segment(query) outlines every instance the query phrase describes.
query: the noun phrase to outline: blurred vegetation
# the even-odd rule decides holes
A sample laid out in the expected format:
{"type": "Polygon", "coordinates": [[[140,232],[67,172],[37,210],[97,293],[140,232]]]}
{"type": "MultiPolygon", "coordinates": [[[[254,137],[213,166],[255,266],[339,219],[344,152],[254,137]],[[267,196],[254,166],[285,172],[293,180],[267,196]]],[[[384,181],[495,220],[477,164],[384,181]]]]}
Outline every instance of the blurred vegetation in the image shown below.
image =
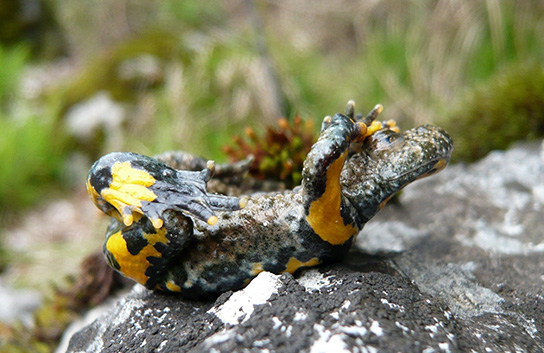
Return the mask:
{"type": "Polygon", "coordinates": [[[544,68],[541,62],[527,62],[522,64],[517,64],[494,75],[488,80],[468,91],[457,107],[453,108],[449,120],[443,124],[451,134],[456,137],[455,141],[457,150],[454,160],[461,160],[470,161],[483,157],[491,150],[507,148],[514,141],[527,139],[531,140],[544,135],[544,68]]]}
{"type": "MultiPolygon", "coordinates": [[[[544,136],[544,2],[534,0],[469,2],[445,0],[406,2],[387,0],[354,2],[349,0],[309,2],[301,0],[280,1],[114,0],[67,1],[7,0],[0,10],[0,159],[0,225],[12,220],[9,216],[56,193],[70,194],[74,185],[81,187],[90,164],[100,155],[113,150],[129,150],[149,155],[177,148],[221,161],[227,158],[222,148],[250,127],[252,136],[266,136],[267,126],[275,126],[280,117],[296,125],[295,116],[316,122],[304,132],[308,137],[317,132],[322,117],[342,111],[350,98],[357,102],[357,110],[366,112],[379,102],[384,105],[383,119],[396,119],[402,129],[427,122],[441,125],[451,132],[456,144],[454,160],[472,161],[495,149],[507,148],[513,141],[544,136]]],[[[270,167],[286,165],[285,153],[300,154],[286,149],[270,167]]],[[[263,151],[270,148],[256,144],[246,150],[263,151]]],[[[297,179],[296,169],[288,175],[294,183],[297,179]]]]}
{"type": "Polygon", "coordinates": [[[29,55],[29,51],[27,46],[23,44],[20,44],[9,49],[0,47],[0,106],[3,112],[6,108],[15,91],[16,91],[21,72],[28,60],[29,55]]]}
{"type": "Polygon", "coordinates": [[[44,59],[48,58],[52,59],[61,53],[63,47],[62,36],[59,29],[51,7],[50,1],[44,0],[2,0],[2,6],[0,6],[0,42],[4,45],[19,45],[22,41],[27,45],[34,54],[39,56],[44,59]]]}
{"type": "MultiPolygon", "coordinates": [[[[25,36],[23,16],[15,16],[0,36],[11,37],[0,48],[0,115],[5,134],[0,151],[5,160],[16,162],[18,167],[4,163],[0,170],[0,180],[11,180],[11,186],[0,182],[0,206],[15,209],[39,200],[45,185],[73,185],[65,179],[78,174],[66,171],[66,157],[75,153],[86,156],[89,164],[101,154],[113,150],[132,150],[148,154],[179,148],[220,160],[226,158],[220,149],[248,125],[258,132],[283,116],[290,120],[297,116],[320,120],[322,116],[340,111],[348,99],[355,99],[362,111],[379,102],[385,105],[385,117],[397,119],[406,128],[416,124],[434,122],[448,126],[459,143],[456,149],[457,159],[469,160],[483,156],[491,148],[505,148],[511,140],[542,134],[534,125],[520,123],[518,132],[497,129],[491,120],[501,109],[523,114],[511,107],[525,99],[532,100],[525,110],[537,108],[538,92],[521,85],[537,85],[538,75],[531,75],[531,79],[509,83],[511,89],[499,82],[510,72],[514,81],[527,65],[538,71],[544,55],[543,4],[528,0],[514,3],[496,1],[460,3],[445,0],[404,3],[386,0],[370,3],[344,1],[314,3],[310,9],[303,0],[272,2],[216,1],[208,2],[167,0],[162,2],[98,0],[86,2],[48,2],[46,6],[39,0],[31,2],[39,10],[33,21],[60,35],[56,50],[30,51],[35,36],[25,36]],[[122,123],[109,125],[107,115],[94,125],[70,123],[70,113],[103,92],[122,112],[122,123]],[[61,66],[49,66],[50,77],[30,94],[17,87],[17,83],[39,81],[29,68],[53,62],[47,52],[63,53],[61,66]],[[510,89],[515,90],[517,103],[508,102],[510,89]],[[462,141],[485,141],[476,147],[462,141]]],[[[542,119],[532,112],[531,119],[542,119]]]]}
{"type": "Polygon", "coordinates": [[[112,294],[126,286],[129,281],[116,272],[104,262],[102,252],[99,250],[84,258],[77,278],[68,277],[63,280],[63,288],[53,288],[52,293],[46,297],[42,306],[33,315],[34,325],[31,329],[21,324],[7,325],[0,323],[0,352],[49,352],[55,349],[64,331],[69,324],[80,317],[85,311],[103,302],[112,294]]]}
{"type": "Polygon", "coordinates": [[[30,204],[38,200],[46,194],[47,186],[63,179],[62,174],[64,139],[63,134],[58,131],[57,116],[54,111],[43,111],[39,116],[37,112],[26,112],[25,103],[21,103],[15,92],[23,70],[28,63],[29,57],[28,47],[24,45],[19,45],[12,48],[0,48],[0,130],[2,134],[0,141],[0,155],[3,162],[0,166],[0,207],[8,212],[30,204]]]}

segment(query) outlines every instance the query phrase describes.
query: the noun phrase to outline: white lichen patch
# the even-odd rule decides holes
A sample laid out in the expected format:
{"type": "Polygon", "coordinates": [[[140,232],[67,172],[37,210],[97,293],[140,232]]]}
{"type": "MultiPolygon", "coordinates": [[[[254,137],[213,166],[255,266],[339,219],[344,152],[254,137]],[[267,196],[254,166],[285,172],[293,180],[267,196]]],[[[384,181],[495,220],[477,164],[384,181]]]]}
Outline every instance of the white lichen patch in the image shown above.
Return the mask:
{"type": "Polygon", "coordinates": [[[354,325],[356,326],[345,326],[340,328],[341,331],[346,334],[353,337],[363,337],[368,334],[368,330],[366,327],[358,325],[354,325]]]}
{"type": "Polygon", "coordinates": [[[280,318],[274,317],[272,319],[274,326],[273,324],[273,329],[277,329],[282,326],[282,324],[281,320],[278,319],[280,318]]]}
{"type": "Polygon", "coordinates": [[[319,337],[314,342],[309,352],[348,352],[349,350],[345,340],[349,337],[351,339],[356,338],[358,352],[365,352],[369,353],[378,351],[373,347],[365,344],[369,334],[373,334],[379,337],[384,334],[383,330],[380,326],[378,321],[372,320],[369,327],[364,326],[360,320],[355,320],[355,325],[347,326],[342,326],[338,324],[334,324],[329,328],[319,324],[314,324],[314,330],[318,333],[319,337]]]}
{"type": "Polygon", "coordinates": [[[378,321],[372,321],[371,325],[369,329],[372,333],[379,337],[383,335],[383,330],[380,326],[378,321]]]}
{"type": "Polygon", "coordinates": [[[330,330],[319,324],[315,324],[314,329],[318,334],[319,336],[314,342],[310,348],[310,353],[332,352],[343,353],[348,353],[350,352],[342,338],[341,334],[336,334],[330,331],[330,330]]]}
{"type": "Polygon", "coordinates": [[[518,255],[527,254],[544,251],[544,243],[535,244],[528,242],[523,242],[517,237],[523,230],[522,225],[508,224],[500,226],[489,224],[483,219],[479,219],[475,225],[474,234],[457,234],[455,238],[464,245],[469,247],[476,246],[487,251],[511,255],[518,255]],[[518,225],[520,229],[517,229],[518,225]]]}
{"type": "Polygon", "coordinates": [[[207,312],[215,315],[221,319],[224,323],[234,325],[247,320],[253,312],[255,305],[265,304],[272,294],[276,293],[281,284],[279,276],[266,271],[261,273],[245,288],[236,292],[224,303],[218,307],[214,307],[207,312]]]}
{"type": "Polygon", "coordinates": [[[117,326],[122,324],[130,319],[134,319],[133,313],[138,309],[144,306],[144,302],[140,299],[129,298],[121,301],[119,305],[120,309],[111,324],[113,326],[117,326]]]}
{"type": "Polygon", "coordinates": [[[318,270],[314,269],[310,269],[305,271],[298,279],[299,284],[305,287],[306,291],[316,291],[331,285],[331,277],[324,277],[318,270]]]}
{"type": "Polygon", "coordinates": [[[390,303],[387,299],[383,298],[379,299],[381,300],[382,304],[386,305],[390,308],[397,311],[404,312],[405,310],[406,309],[402,306],[394,303],[390,303]]]}
{"type": "Polygon", "coordinates": [[[451,351],[449,343],[445,342],[441,342],[443,343],[439,343],[438,345],[442,352],[443,351],[445,353],[450,353],[451,351]]]}
{"type": "Polygon", "coordinates": [[[451,263],[444,266],[433,265],[425,268],[425,270],[414,276],[414,280],[420,289],[424,292],[433,295],[441,294],[451,310],[452,314],[458,317],[465,318],[473,316],[477,316],[486,313],[499,313],[503,312],[502,305],[504,299],[488,288],[479,285],[476,280],[472,272],[475,268],[474,262],[468,262],[464,264],[455,264],[451,263]]]}
{"type": "Polygon", "coordinates": [[[307,313],[301,311],[297,311],[294,316],[293,319],[293,321],[304,321],[308,317],[307,313]]]}
{"type": "Polygon", "coordinates": [[[236,335],[234,330],[232,329],[228,329],[230,330],[224,330],[214,334],[206,338],[202,343],[199,348],[203,351],[211,351],[212,347],[213,347],[228,341],[232,339],[234,339],[235,335],[236,335]]]}
{"type": "Polygon", "coordinates": [[[399,328],[404,332],[406,333],[410,332],[410,329],[407,327],[401,324],[400,322],[396,321],[395,322],[395,326],[399,328]]]}

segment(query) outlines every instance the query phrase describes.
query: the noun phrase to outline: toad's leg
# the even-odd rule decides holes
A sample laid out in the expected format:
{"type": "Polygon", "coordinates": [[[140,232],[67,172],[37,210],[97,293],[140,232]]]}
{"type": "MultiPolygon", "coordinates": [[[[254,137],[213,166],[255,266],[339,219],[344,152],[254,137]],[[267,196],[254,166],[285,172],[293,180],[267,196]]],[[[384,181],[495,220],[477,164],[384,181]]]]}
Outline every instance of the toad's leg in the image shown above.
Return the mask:
{"type": "Polygon", "coordinates": [[[91,198],[98,208],[114,218],[107,231],[104,252],[108,263],[115,269],[149,288],[157,288],[174,291],[178,288],[164,276],[172,261],[191,241],[193,233],[193,221],[184,212],[192,215],[212,225],[218,222],[213,210],[233,211],[245,206],[246,199],[209,194],[205,189],[213,171],[213,163],[208,163],[207,167],[200,172],[176,170],[155,159],[132,153],[112,153],[103,157],[92,166],[87,181],[87,189],[91,198]]]}
{"type": "Polygon", "coordinates": [[[185,211],[206,222],[211,225],[216,224],[218,219],[213,210],[233,211],[244,207],[247,202],[247,198],[240,198],[209,194],[206,190],[206,186],[213,173],[214,163],[209,161],[206,168],[199,172],[177,170],[156,159],[133,153],[122,153],[118,152],[108,154],[97,161],[91,168],[87,182],[87,190],[96,206],[109,215],[116,218],[128,227],[142,216],[149,218],[155,228],[160,229],[163,224],[162,213],[167,210],[185,211]]]}
{"type": "Polygon", "coordinates": [[[349,101],[345,115],[337,114],[332,117],[326,117],[323,122],[322,129],[318,140],[312,147],[304,164],[302,187],[304,208],[306,220],[315,233],[323,240],[333,245],[342,245],[357,233],[362,226],[355,210],[348,200],[342,195],[340,183],[340,174],[347,156],[350,143],[356,141],[361,141],[365,138],[381,128],[382,124],[374,124],[374,119],[381,110],[381,106],[377,106],[366,118],[362,119],[353,117],[354,108],[353,103],[349,101]]]}
{"type": "Polygon", "coordinates": [[[113,268],[125,276],[134,280],[150,289],[158,289],[174,291],[178,288],[173,281],[169,280],[166,275],[168,269],[179,253],[189,244],[193,231],[193,224],[191,219],[185,216],[180,212],[169,210],[163,213],[164,221],[163,227],[156,229],[148,219],[143,217],[136,221],[128,227],[114,218],[107,231],[103,250],[107,263],[113,268]]]}
{"type": "MultiPolygon", "coordinates": [[[[198,171],[207,168],[208,160],[198,156],[182,151],[169,151],[155,156],[155,158],[167,164],[174,169],[183,170],[198,171]]],[[[242,178],[246,175],[253,160],[253,157],[249,157],[241,161],[234,163],[215,164],[214,178],[222,179],[231,178],[242,178]]]]}

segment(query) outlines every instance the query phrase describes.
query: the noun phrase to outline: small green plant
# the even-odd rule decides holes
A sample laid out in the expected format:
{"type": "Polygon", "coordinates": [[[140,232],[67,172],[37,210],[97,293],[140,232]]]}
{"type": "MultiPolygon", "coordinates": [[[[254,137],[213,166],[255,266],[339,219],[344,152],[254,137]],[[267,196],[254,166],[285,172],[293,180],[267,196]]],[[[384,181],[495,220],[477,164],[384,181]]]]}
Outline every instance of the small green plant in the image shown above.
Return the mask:
{"type": "Polygon", "coordinates": [[[285,182],[286,186],[291,188],[301,183],[303,164],[306,156],[317,137],[314,132],[313,121],[309,120],[305,121],[297,115],[291,123],[285,118],[279,119],[277,128],[267,127],[265,134],[261,136],[249,127],[244,130],[249,142],[237,135],[233,139],[236,146],[225,146],[224,151],[233,162],[244,159],[253,154],[254,160],[248,172],[254,177],[263,180],[273,180],[285,182]]]}

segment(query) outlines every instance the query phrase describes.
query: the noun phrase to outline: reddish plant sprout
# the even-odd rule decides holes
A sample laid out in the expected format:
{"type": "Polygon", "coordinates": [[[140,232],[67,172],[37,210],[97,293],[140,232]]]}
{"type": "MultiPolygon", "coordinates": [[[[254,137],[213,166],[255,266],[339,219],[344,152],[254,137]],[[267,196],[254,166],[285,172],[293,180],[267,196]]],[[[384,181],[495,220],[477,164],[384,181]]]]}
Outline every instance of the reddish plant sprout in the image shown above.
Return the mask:
{"type": "Polygon", "coordinates": [[[312,120],[305,120],[296,115],[291,122],[285,118],[278,119],[277,127],[268,126],[262,135],[258,134],[252,127],[245,127],[245,138],[238,136],[233,137],[234,145],[227,145],[222,148],[232,162],[240,161],[253,154],[254,159],[248,173],[256,179],[282,181],[289,189],[300,184],[304,161],[317,137],[312,120]]]}

